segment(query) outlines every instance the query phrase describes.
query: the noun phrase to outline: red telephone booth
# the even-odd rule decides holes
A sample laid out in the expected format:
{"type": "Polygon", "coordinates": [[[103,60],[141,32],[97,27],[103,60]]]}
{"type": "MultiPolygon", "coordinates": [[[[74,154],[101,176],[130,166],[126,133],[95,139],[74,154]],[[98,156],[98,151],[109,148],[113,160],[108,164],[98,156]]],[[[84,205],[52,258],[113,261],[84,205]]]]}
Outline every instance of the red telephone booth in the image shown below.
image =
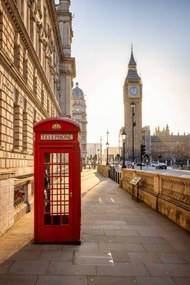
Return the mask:
{"type": "Polygon", "coordinates": [[[53,118],[47,119],[35,124],[34,129],[35,136],[34,153],[34,241],[40,243],[76,243],[80,244],[81,204],[81,198],[80,163],[80,151],[78,139],[78,135],[80,128],[78,123],[68,118],[57,117],[53,118]]]}

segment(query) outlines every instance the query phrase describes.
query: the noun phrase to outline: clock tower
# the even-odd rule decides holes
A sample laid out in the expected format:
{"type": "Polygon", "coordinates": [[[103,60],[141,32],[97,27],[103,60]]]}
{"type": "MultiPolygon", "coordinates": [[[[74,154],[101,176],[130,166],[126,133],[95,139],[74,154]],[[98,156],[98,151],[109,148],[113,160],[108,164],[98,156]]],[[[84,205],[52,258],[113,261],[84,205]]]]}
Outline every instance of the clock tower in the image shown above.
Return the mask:
{"type": "Polygon", "coordinates": [[[124,126],[127,134],[126,139],[126,159],[133,162],[140,159],[140,149],[142,141],[142,84],[141,79],[137,72],[136,64],[133,53],[133,47],[131,47],[131,55],[130,60],[128,66],[128,72],[124,84],[123,88],[124,108],[124,126]]]}

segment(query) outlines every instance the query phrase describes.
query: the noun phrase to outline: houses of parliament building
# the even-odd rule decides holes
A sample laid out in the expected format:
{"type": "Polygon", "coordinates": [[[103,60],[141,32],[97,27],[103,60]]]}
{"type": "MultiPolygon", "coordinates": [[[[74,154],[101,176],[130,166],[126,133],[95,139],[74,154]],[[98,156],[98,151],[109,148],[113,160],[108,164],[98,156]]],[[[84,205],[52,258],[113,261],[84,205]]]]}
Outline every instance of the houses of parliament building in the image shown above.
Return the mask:
{"type": "Polygon", "coordinates": [[[190,153],[190,134],[186,134],[180,135],[181,134],[174,135],[170,130],[167,124],[164,129],[157,127],[152,136],[151,134],[149,126],[142,127],[142,107],[143,93],[142,82],[140,77],[137,71],[137,65],[133,53],[133,49],[132,47],[130,60],[128,66],[128,72],[126,78],[124,82],[123,90],[124,108],[124,128],[126,131],[126,149],[125,151],[127,160],[132,160],[132,153],[134,153],[134,157],[136,161],[140,160],[140,154],[141,144],[145,145],[145,149],[149,162],[154,161],[160,161],[165,162],[169,165],[189,165],[190,153]]]}

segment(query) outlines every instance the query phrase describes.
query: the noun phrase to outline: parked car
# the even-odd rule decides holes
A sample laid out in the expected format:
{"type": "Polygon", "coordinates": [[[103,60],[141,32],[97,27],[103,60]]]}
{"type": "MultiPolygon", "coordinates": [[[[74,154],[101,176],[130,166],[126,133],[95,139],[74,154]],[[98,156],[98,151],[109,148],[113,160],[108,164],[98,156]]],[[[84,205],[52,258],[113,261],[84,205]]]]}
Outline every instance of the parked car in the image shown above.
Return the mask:
{"type": "Polygon", "coordinates": [[[144,166],[146,165],[142,162],[141,164],[140,162],[135,165],[140,166],[144,166]]]}
{"type": "Polygon", "coordinates": [[[152,161],[151,165],[152,167],[156,167],[159,163],[158,162],[152,161]]]}
{"type": "Polygon", "coordinates": [[[125,161],[125,166],[128,168],[132,168],[132,162],[130,161],[125,161]]]}
{"type": "Polygon", "coordinates": [[[159,163],[156,165],[156,169],[167,169],[167,165],[164,163],[159,163]]]}

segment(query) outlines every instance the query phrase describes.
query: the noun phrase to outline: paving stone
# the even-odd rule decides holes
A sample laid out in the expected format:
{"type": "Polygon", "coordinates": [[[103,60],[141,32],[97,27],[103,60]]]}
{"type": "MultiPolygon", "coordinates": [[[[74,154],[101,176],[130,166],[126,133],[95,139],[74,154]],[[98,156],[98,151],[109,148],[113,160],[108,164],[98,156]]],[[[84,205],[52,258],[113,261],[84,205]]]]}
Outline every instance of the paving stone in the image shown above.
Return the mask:
{"type": "Polygon", "coordinates": [[[87,285],[87,277],[85,276],[62,276],[40,275],[38,279],[36,284],[34,285],[87,285]]]}
{"type": "Polygon", "coordinates": [[[83,240],[90,242],[100,242],[98,241],[107,242],[115,242],[116,240],[116,238],[112,236],[107,236],[103,235],[105,236],[99,235],[101,236],[96,235],[86,234],[84,235],[83,236],[83,240]]]}
{"type": "Polygon", "coordinates": [[[53,250],[47,251],[48,250],[41,252],[40,260],[44,260],[53,261],[57,260],[58,261],[71,261],[72,263],[73,255],[73,250],[53,250]]]}
{"type": "Polygon", "coordinates": [[[0,274],[6,274],[9,270],[13,264],[14,262],[15,261],[6,260],[5,261],[1,261],[0,264],[0,274]]]}
{"type": "Polygon", "coordinates": [[[129,244],[131,243],[135,244],[133,243],[139,243],[144,245],[149,244],[147,245],[152,244],[164,245],[168,246],[169,244],[168,242],[161,237],[152,237],[146,236],[148,237],[140,236],[136,236],[132,237],[128,236],[126,237],[125,238],[125,242],[129,244]]]}
{"type": "Polygon", "coordinates": [[[120,251],[124,250],[131,251],[145,251],[144,247],[140,244],[130,244],[118,242],[119,243],[103,243],[102,242],[98,243],[99,245],[99,249],[103,251],[105,250],[110,251],[114,250],[115,251],[120,251]]]}
{"type": "Polygon", "coordinates": [[[164,263],[177,263],[175,264],[183,263],[187,263],[187,259],[186,261],[185,257],[180,256],[180,254],[176,253],[157,253],[158,258],[159,257],[163,264],[164,263]]]}
{"type": "Polygon", "coordinates": [[[144,248],[149,252],[164,252],[162,253],[167,252],[176,252],[177,250],[172,247],[169,243],[165,243],[167,244],[144,244],[144,248]]]}
{"type": "Polygon", "coordinates": [[[58,275],[56,274],[65,275],[82,275],[96,275],[96,269],[94,265],[74,265],[68,262],[52,261],[51,261],[49,265],[46,273],[49,274],[58,275]]]}
{"type": "Polygon", "coordinates": [[[45,250],[43,251],[48,250],[61,250],[63,246],[64,245],[58,244],[39,244],[31,242],[27,243],[24,247],[25,249],[32,250],[45,250]]]}
{"type": "Polygon", "coordinates": [[[169,278],[165,277],[137,277],[136,279],[138,283],[138,285],[176,285],[176,284],[172,279],[168,277],[169,278]]]}
{"type": "MultiPolygon", "coordinates": [[[[185,251],[183,252],[188,251],[190,252],[190,244],[188,243],[186,243],[182,241],[180,239],[178,240],[173,240],[169,241],[170,245],[178,251],[185,251]]],[[[190,240],[190,237],[189,238],[190,240]]]]}
{"type": "Polygon", "coordinates": [[[125,221],[115,220],[117,221],[112,220],[108,221],[109,220],[104,220],[102,221],[97,221],[96,224],[107,225],[118,225],[116,226],[121,225],[123,225],[121,226],[126,225],[126,222],[125,221]]]}
{"type": "Polygon", "coordinates": [[[110,267],[104,266],[97,266],[97,275],[102,276],[102,275],[105,276],[149,276],[149,273],[146,268],[144,264],[136,263],[132,264],[132,263],[120,263],[116,264],[110,269],[110,267]]]}
{"type": "Polygon", "coordinates": [[[105,235],[105,231],[102,229],[97,230],[99,229],[92,229],[93,225],[83,225],[82,228],[82,233],[85,237],[85,234],[89,234],[89,233],[93,235],[93,236],[97,235],[99,236],[103,236],[105,235]]]}
{"type": "Polygon", "coordinates": [[[129,256],[131,262],[136,263],[159,263],[160,261],[159,257],[154,253],[142,252],[128,252],[128,256],[129,256]]]}
{"type": "Polygon", "coordinates": [[[188,252],[178,252],[179,255],[186,260],[187,263],[190,263],[190,251],[186,251],[188,252]]]}
{"type": "Polygon", "coordinates": [[[139,244],[135,243],[137,244],[133,243],[135,244],[127,244],[126,242],[125,247],[128,252],[136,252],[134,251],[139,252],[145,252],[145,249],[143,245],[139,244]]]}
{"type": "Polygon", "coordinates": [[[120,285],[134,285],[138,283],[134,277],[115,277],[111,276],[107,277],[101,277],[89,276],[88,279],[88,285],[120,285]]]}
{"type": "Polygon", "coordinates": [[[45,274],[47,270],[49,262],[47,261],[15,261],[12,266],[8,272],[10,274],[17,274],[15,275],[22,274],[45,274]]]}
{"type": "Polygon", "coordinates": [[[120,225],[104,225],[98,224],[100,225],[94,225],[93,224],[92,229],[105,229],[103,230],[108,229],[113,229],[120,230],[120,225]]]}
{"type": "Polygon", "coordinates": [[[112,256],[113,258],[114,264],[117,263],[126,263],[130,262],[130,259],[127,253],[127,251],[123,251],[125,250],[121,251],[111,251],[112,256]]]}
{"type": "Polygon", "coordinates": [[[190,277],[190,264],[171,264],[154,263],[150,264],[146,264],[146,266],[148,270],[152,276],[160,276],[165,277],[163,276],[178,277],[190,277]]]}
{"type": "Polygon", "coordinates": [[[190,283],[190,278],[173,278],[177,285],[189,285],[190,283]]]}
{"type": "Polygon", "coordinates": [[[80,250],[94,250],[92,251],[97,250],[98,250],[98,243],[94,242],[86,242],[82,241],[82,244],[80,246],[76,247],[75,246],[75,250],[79,249],[80,247],[80,250]]]}
{"type": "Polygon", "coordinates": [[[40,257],[42,252],[41,250],[26,250],[22,249],[18,251],[13,254],[9,257],[9,260],[16,260],[25,261],[23,260],[28,261],[32,261],[39,260],[40,257]]]}
{"type": "Polygon", "coordinates": [[[74,253],[73,264],[86,265],[100,265],[113,266],[114,264],[112,257],[111,252],[93,251],[75,251],[74,253]]]}
{"type": "Polygon", "coordinates": [[[160,233],[152,230],[147,229],[145,230],[138,229],[140,230],[138,231],[141,236],[152,237],[161,237],[160,233]]]}
{"type": "Polygon", "coordinates": [[[36,275],[13,275],[15,276],[9,275],[0,275],[0,285],[27,285],[25,284],[30,285],[36,285],[36,283],[38,276],[36,275]]]}
{"type": "Polygon", "coordinates": [[[138,236],[140,235],[138,231],[128,230],[110,230],[106,229],[105,231],[104,229],[105,235],[109,236],[113,236],[115,235],[116,237],[121,236],[129,236],[133,237],[138,236]]]}

